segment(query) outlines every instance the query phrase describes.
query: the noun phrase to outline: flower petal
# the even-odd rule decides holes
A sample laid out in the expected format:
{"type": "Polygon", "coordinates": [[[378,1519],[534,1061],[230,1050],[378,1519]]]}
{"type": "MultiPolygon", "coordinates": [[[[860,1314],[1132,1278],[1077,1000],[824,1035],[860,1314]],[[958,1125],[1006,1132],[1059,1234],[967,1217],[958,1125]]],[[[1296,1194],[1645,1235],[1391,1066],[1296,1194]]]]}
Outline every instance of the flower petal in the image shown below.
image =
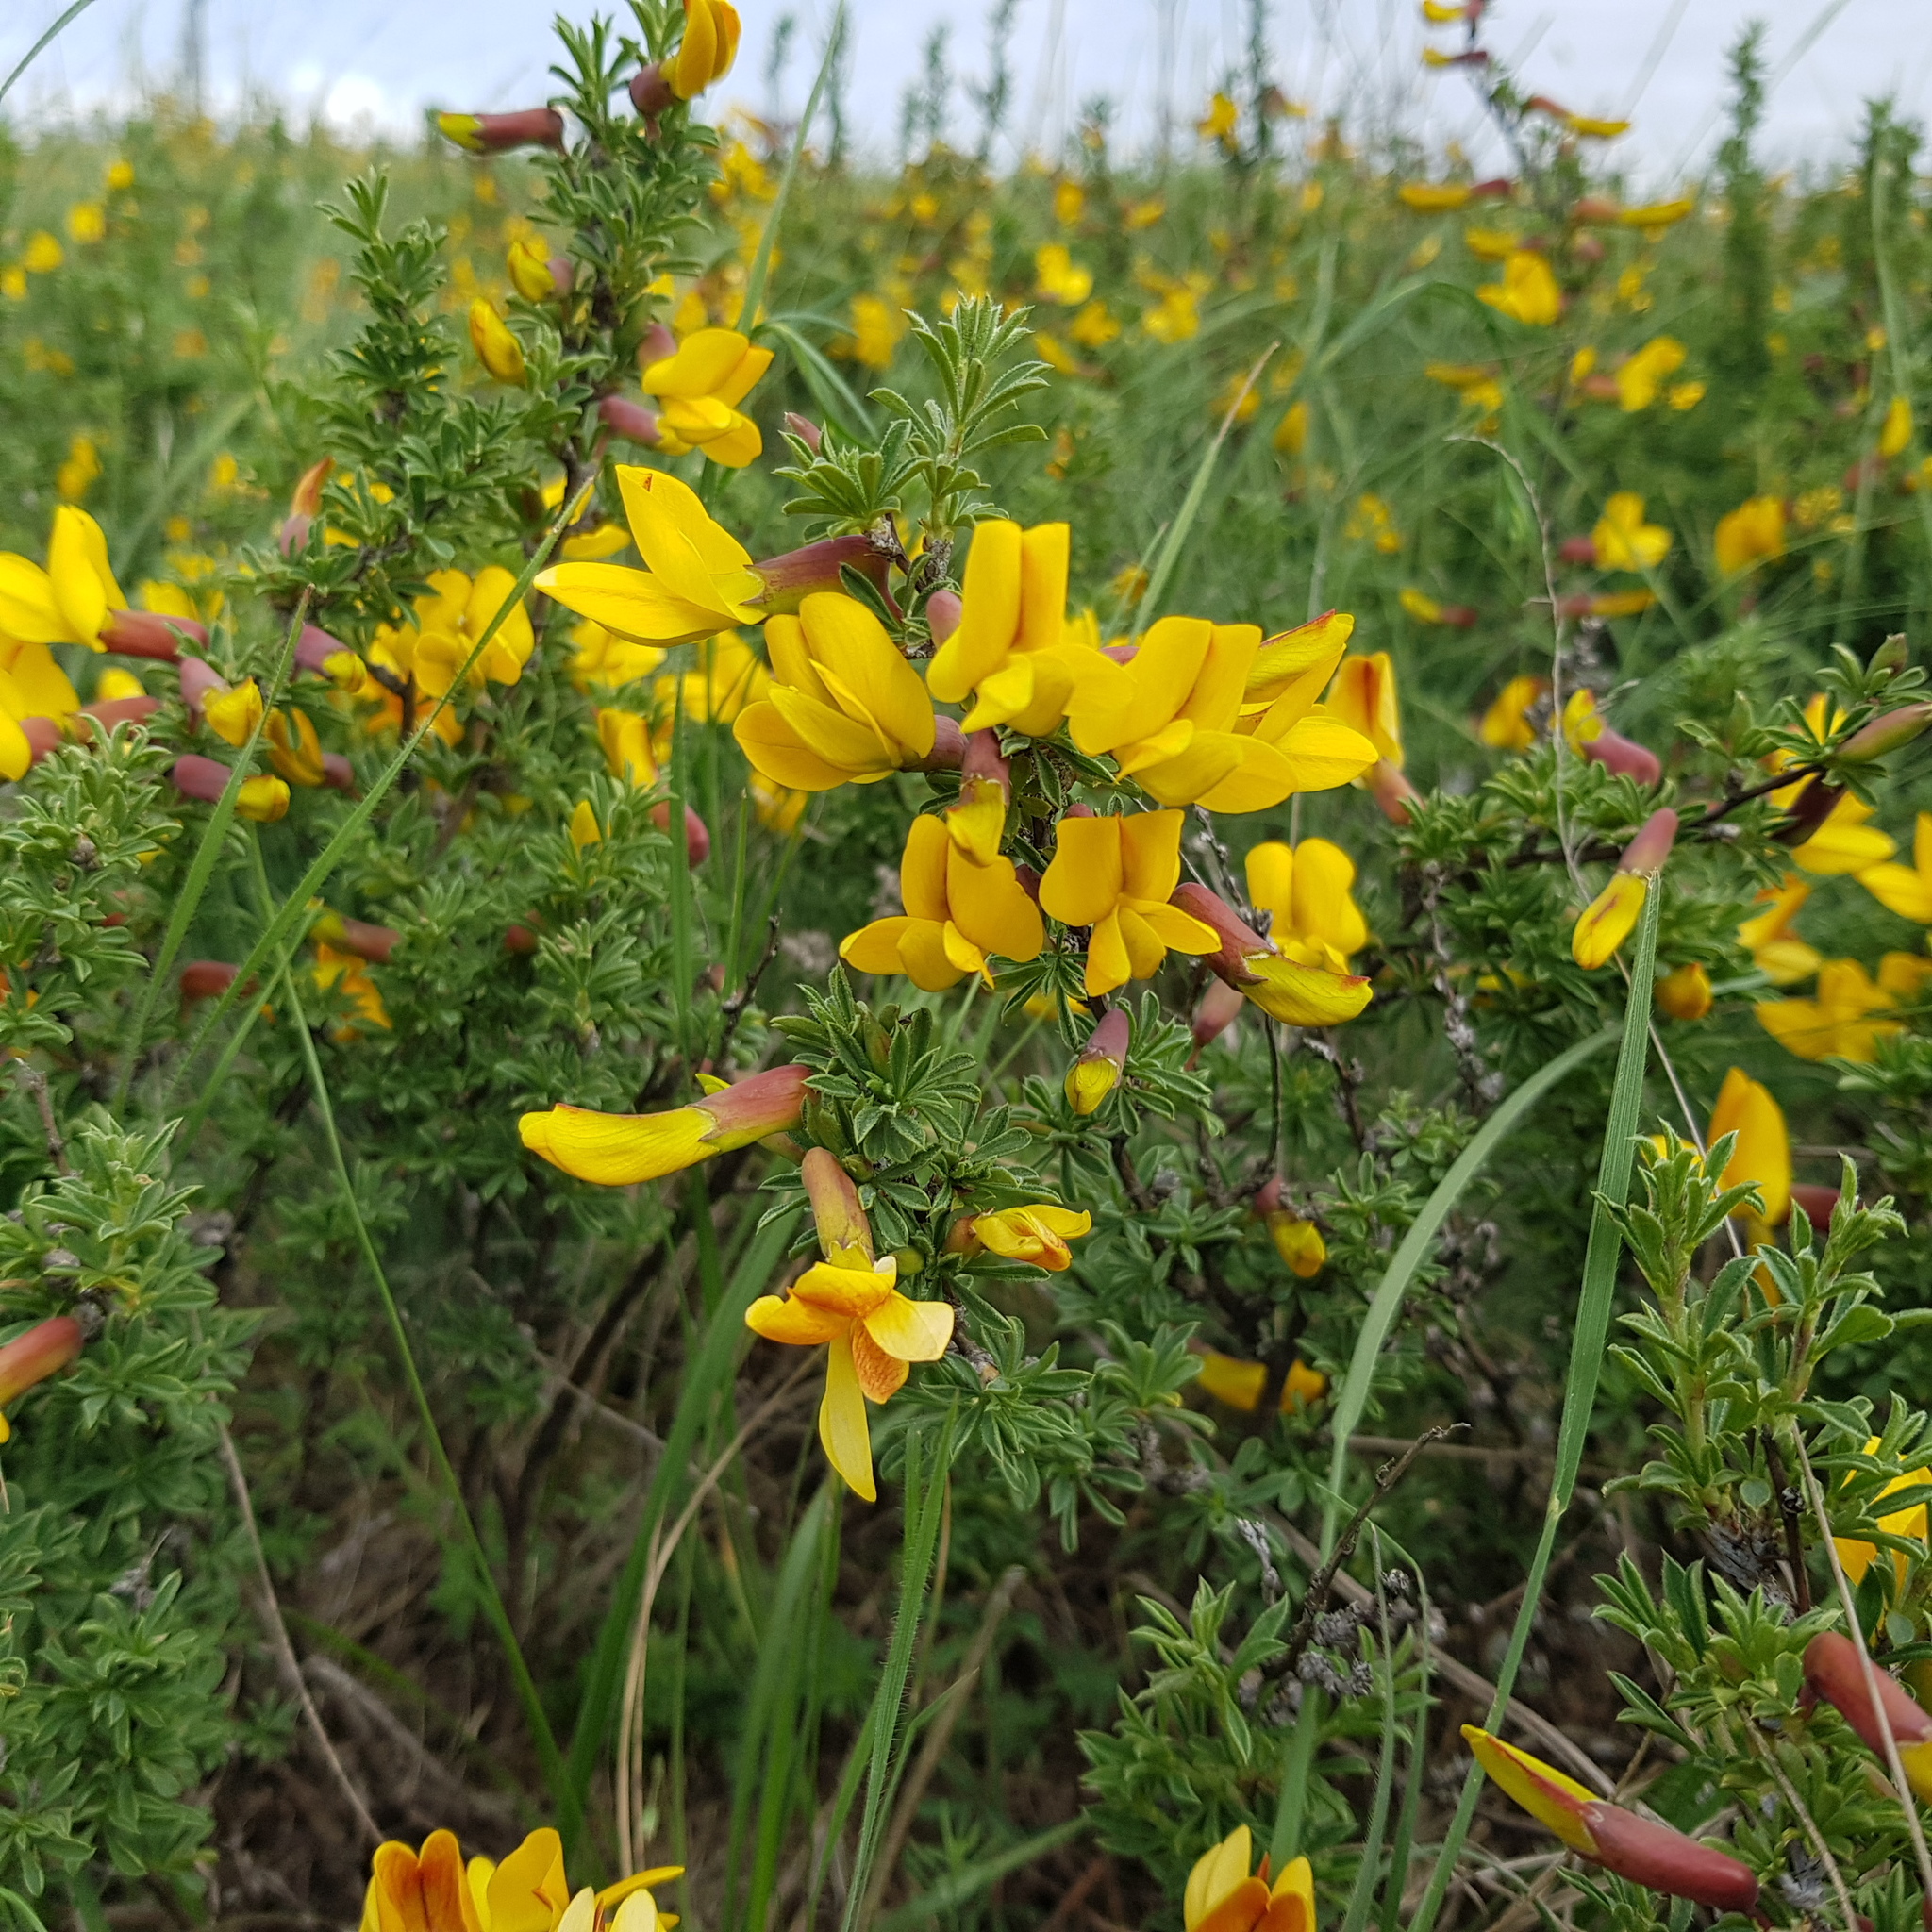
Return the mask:
{"type": "Polygon", "coordinates": [[[828,1348],[826,1384],[819,1416],[819,1437],[829,1462],[855,1493],[867,1502],[877,1501],[865,1406],[849,1341],[841,1337],[828,1348]]]}
{"type": "Polygon", "coordinates": [[[600,1185],[622,1186],[648,1180],[698,1163],[715,1151],[706,1141],[715,1124],[710,1115],[694,1106],[649,1115],[613,1114],[561,1105],[545,1111],[523,1114],[518,1124],[524,1145],[551,1164],[578,1178],[600,1185]]]}
{"type": "Polygon", "coordinates": [[[828,1342],[844,1333],[852,1318],[831,1312],[797,1299],[767,1295],[757,1298],[745,1313],[746,1325],[764,1339],[791,1345],[817,1345],[828,1342]]]}
{"type": "Polygon", "coordinates": [[[946,1351],[955,1324],[955,1311],[947,1302],[914,1301],[897,1291],[862,1319],[865,1331],[884,1353],[901,1361],[927,1361],[940,1359],[946,1351]]]}

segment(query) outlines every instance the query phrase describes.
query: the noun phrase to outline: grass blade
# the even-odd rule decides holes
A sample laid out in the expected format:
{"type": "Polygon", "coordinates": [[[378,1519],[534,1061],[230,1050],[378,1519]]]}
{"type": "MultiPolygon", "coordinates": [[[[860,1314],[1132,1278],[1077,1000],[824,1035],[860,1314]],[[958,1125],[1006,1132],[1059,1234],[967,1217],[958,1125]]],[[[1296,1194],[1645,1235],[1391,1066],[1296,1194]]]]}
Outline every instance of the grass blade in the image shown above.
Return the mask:
{"type": "Polygon", "coordinates": [[[1322,1542],[1324,1557],[1332,1550],[1345,1483],[1349,1441],[1367,1407],[1378,1356],[1412,1281],[1444,1220],[1472,1180],[1512,1130],[1551,1088],[1618,1038],[1617,1028],[1607,1028],[1574,1045],[1537,1071],[1498,1106],[1436,1188],[1392,1257],[1370,1304],[1346,1374],[1337,1393],[1331,1422],[1333,1443],[1322,1542]]]}
{"type": "Polygon", "coordinates": [[[877,1921],[875,1932],[914,1932],[914,1928],[941,1924],[943,1915],[957,1909],[1009,1873],[1020,1870],[1080,1835],[1089,1826],[1085,1817],[1066,1821],[1001,1852],[971,1863],[941,1879],[934,1888],[877,1921]]]}
{"type": "Polygon", "coordinates": [[[39,56],[73,21],[92,4],[93,0],[73,0],[71,4],[37,40],[0,85],[0,103],[4,100],[14,85],[39,56]]]}
{"type": "Polygon", "coordinates": [[[774,243],[803,155],[808,131],[814,120],[843,41],[844,6],[840,0],[827,34],[825,52],[792,142],[772,209],[762,230],[747,279],[744,298],[740,312],[740,326],[749,335],[756,327],[769,275],[774,243]]]}
{"type": "MultiPolygon", "coordinates": [[[[1614,1217],[1627,1200],[1633,1172],[1647,1057],[1658,918],[1663,892],[1661,879],[1652,879],[1640,924],[1584,1266],[1552,1482],[1542,1527],[1485,1724],[1491,1729],[1500,1724],[1535,1621],[1560,1524],[1574,1492],[1585,1447],[1608,1335],[1622,1238],[1614,1217]]],[[[1473,1817],[1484,1775],[1473,1763],[1425,1893],[1408,1932],[1430,1932],[1473,1817]]]]}

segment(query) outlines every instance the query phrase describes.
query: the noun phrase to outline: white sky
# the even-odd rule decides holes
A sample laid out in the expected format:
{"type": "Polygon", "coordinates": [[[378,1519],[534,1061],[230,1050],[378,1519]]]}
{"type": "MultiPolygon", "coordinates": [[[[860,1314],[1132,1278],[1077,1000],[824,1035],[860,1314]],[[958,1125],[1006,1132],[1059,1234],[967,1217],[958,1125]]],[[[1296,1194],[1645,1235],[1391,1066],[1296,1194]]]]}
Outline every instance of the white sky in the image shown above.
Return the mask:
{"type": "MultiPolygon", "coordinates": [[[[1827,162],[1842,157],[1866,98],[1889,91],[1911,117],[1932,111],[1932,0],[1498,0],[1486,37],[1528,83],[1584,113],[1634,114],[1638,127],[1613,153],[1645,183],[1659,188],[1709,153],[1723,93],[1723,52],[1745,19],[1766,19],[1773,71],[1785,67],[1771,104],[1767,146],[1773,160],[1827,162]]],[[[524,106],[545,92],[552,7],[519,0],[203,0],[210,103],[227,112],[246,90],[264,90],[348,129],[359,123],[403,133],[419,125],[423,108],[524,106]]],[[[1171,110],[1191,122],[1224,68],[1241,57],[1250,0],[1018,0],[1011,141],[1051,153],[1093,94],[1110,94],[1130,137],[1150,133],[1162,108],[1159,75],[1172,74],[1171,110]]],[[[1424,75],[1418,58],[1425,38],[1415,0],[1268,0],[1270,42],[1289,95],[1443,142],[1460,137],[1480,155],[1483,128],[1471,92],[1458,75],[1424,75]]],[[[5,110],[34,122],[114,107],[179,75],[188,0],[95,0],[22,79],[5,110]]],[[[861,139],[885,155],[895,141],[899,100],[934,25],[950,23],[953,70],[969,80],[984,70],[987,0],[853,0],[851,113],[861,139]]],[[[794,113],[803,103],[834,0],[741,0],[745,42],[724,98],[765,108],[765,54],[775,21],[789,8],[801,17],[779,103],[794,113]]],[[[8,70],[63,8],[64,0],[0,0],[0,75],[8,70]]],[[[977,124],[959,99],[953,126],[965,139],[977,124]]],[[[591,0],[566,0],[574,16],[589,12],[591,0]]]]}

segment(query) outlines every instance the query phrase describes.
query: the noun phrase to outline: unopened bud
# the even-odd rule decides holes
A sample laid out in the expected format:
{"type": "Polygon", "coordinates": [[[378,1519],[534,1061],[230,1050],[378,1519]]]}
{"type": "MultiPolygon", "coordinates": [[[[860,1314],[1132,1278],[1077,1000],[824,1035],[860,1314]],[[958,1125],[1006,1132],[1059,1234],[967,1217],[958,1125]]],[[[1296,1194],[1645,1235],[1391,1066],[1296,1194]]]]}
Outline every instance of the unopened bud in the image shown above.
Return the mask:
{"type": "Polygon", "coordinates": [[[628,85],[629,97],[637,112],[647,119],[653,119],[676,103],[678,98],[658,63],[651,63],[634,75],[628,85]]]}
{"type": "Polygon", "coordinates": [[[924,772],[960,769],[966,748],[966,737],[959,724],[941,714],[935,718],[936,736],[933,750],[924,758],[908,768],[924,772]]]}
{"type": "Polygon", "coordinates": [[[1672,849],[1679,825],[1678,814],[1672,808],[1662,808],[1651,814],[1624,852],[1619,863],[1619,871],[1653,876],[1661,870],[1672,849]]]}
{"type": "Polygon", "coordinates": [[[1197,1058],[1200,1051],[1224,1032],[1239,1015],[1245,1002],[1243,995],[1236,989],[1216,978],[1208,985],[1196,1009],[1191,1024],[1191,1035],[1197,1058]]]}
{"type": "MultiPolygon", "coordinates": [[[[0,1406],[9,1403],[28,1389],[58,1373],[79,1356],[87,1339],[87,1332],[75,1318],[62,1314],[41,1322],[0,1349],[0,1406]]],[[[5,1441],[10,1433],[4,1415],[0,1415],[0,1441],[5,1441]]]]}
{"type": "Polygon", "coordinates": [[[1422,796],[1399,768],[1387,759],[1380,759],[1363,775],[1362,783],[1387,819],[1398,825],[1411,822],[1413,805],[1422,796]]]}
{"type": "Polygon", "coordinates": [[[806,444],[812,454],[818,454],[822,446],[822,432],[818,425],[808,418],[796,412],[787,410],[782,419],[785,429],[806,444]]]}
{"type": "Polygon", "coordinates": [[[99,642],[110,652],[173,663],[178,660],[183,639],[205,647],[208,640],[206,626],[193,620],[126,610],[110,611],[99,633],[99,642]]]}
{"type": "Polygon", "coordinates": [[[1895,1743],[1908,1782],[1920,1799],[1932,1799],[1932,1718],[1882,1666],[1874,1665],[1851,1640],[1838,1632],[1826,1631],[1812,1639],[1804,1655],[1805,1681],[1814,1695],[1831,1704],[1867,1746],[1883,1757],[1888,1730],[1895,1743]]]}
{"type": "Polygon", "coordinates": [[[1126,1008],[1114,1007],[1102,1017],[1065,1078],[1064,1091],[1074,1114],[1085,1117],[1097,1111],[1115,1089],[1124,1072],[1132,1027],[1126,1008]]]}
{"type": "Polygon", "coordinates": [[[1655,753],[1605,724],[1594,737],[1582,745],[1582,755],[1586,760],[1597,763],[1615,774],[1631,777],[1642,786],[1656,785],[1661,777],[1661,762],[1655,753]]]}
{"type": "Polygon", "coordinates": [[[607,396],[598,405],[598,418],[614,434],[626,440],[655,445],[660,436],[660,419],[655,410],[623,397],[607,396]]]}
{"type": "Polygon", "coordinates": [[[324,908],[310,927],[311,935],[341,951],[351,953],[370,963],[387,965],[401,934],[388,926],[347,918],[324,908]]]}
{"type": "Polygon", "coordinates": [[[820,540],[757,563],[752,567],[765,586],[758,606],[769,614],[795,613],[806,595],[820,591],[841,591],[843,587],[842,570],[852,568],[883,591],[886,579],[887,559],[865,536],[856,534],[820,540]]]}
{"type": "Polygon", "coordinates": [[[832,1265],[859,1269],[871,1268],[875,1257],[872,1233],[854,1182],[830,1150],[821,1146],[808,1149],[801,1161],[801,1175],[812,1210],[817,1234],[824,1258],[832,1265]]]}
{"type": "MultiPolygon", "coordinates": [[[[701,865],[709,856],[711,842],[708,829],[701,816],[688,804],[684,809],[685,848],[688,865],[701,865]]],[[[668,832],[670,828],[670,801],[660,801],[650,811],[651,822],[661,830],[668,832]]]]}
{"type": "Polygon", "coordinates": [[[963,612],[963,600],[958,592],[950,589],[942,589],[934,592],[926,601],[925,613],[934,644],[942,644],[957,631],[963,612]]]}
{"type": "Polygon", "coordinates": [[[641,372],[675,356],[678,345],[675,336],[663,322],[655,322],[648,328],[638,345],[637,359],[641,372]]]}
{"type": "Polygon", "coordinates": [[[1790,1199],[1816,1227],[1827,1228],[1841,1197],[1840,1189],[1822,1184],[1794,1182],[1790,1186],[1790,1199]]]}
{"type": "Polygon", "coordinates": [[[1597,560],[1597,549],[1593,538],[1587,536],[1579,536],[1565,540],[1559,547],[1559,557],[1566,562],[1592,566],[1597,560]]]}
{"type": "Polygon", "coordinates": [[[294,654],[294,662],[298,668],[318,675],[328,676],[327,663],[334,655],[347,653],[347,647],[329,633],[311,624],[305,625],[298,639],[294,654]]]}
{"type": "Polygon", "coordinates": [[[227,684],[205,660],[192,657],[180,658],[177,672],[181,699],[192,717],[200,718],[208,696],[229,690],[227,684]]]}
{"type": "Polygon", "coordinates": [[[497,154],[526,146],[547,146],[560,151],[564,143],[564,125],[561,115],[548,107],[501,113],[474,114],[451,112],[438,113],[435,118],[439,131],[466,152],[478,155],[497,154]]]}
{"type": "Polygon", "coordinates": [[[1844,762],[1858,763],[1878,758],[1913,741],[1932,724],[1932,701],[1919,701],[1892,710],[1868,723],[1839,747],[1838,757],[1844,762]]]}

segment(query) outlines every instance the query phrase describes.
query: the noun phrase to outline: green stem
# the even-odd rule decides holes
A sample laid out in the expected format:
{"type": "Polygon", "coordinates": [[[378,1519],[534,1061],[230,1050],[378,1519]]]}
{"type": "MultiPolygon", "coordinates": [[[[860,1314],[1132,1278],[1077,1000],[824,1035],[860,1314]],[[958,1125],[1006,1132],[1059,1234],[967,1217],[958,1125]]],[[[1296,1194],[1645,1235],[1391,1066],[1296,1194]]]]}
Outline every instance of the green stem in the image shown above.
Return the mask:
{"type": "MultiPolygon", "coordinates": [[[[375,1285],[437,1471],[455,1508],[468,1554],[483,1593],[485,1610],[499,1638],[538,1752],[546,1783],[557,1797],[565,1793],[564,1765],[559,1749],[441,1436],[391,1287],[360,1210],[337,1128],[329,1090],[301,1002],[294,974],[284,964],[280,979],[342,1200],[358,1246],[375,1285]]],[[[274,903],[257,838],[248,841],[256,889],[264,919],[270,918],[274,903]]]]}
{"type": "Polygon", "coordinates": [[[843,4],[841,0],[828,33],[824,56],[796,130],[769,218],[764,225],[748,275],[739,325],[747,336],[757,327],[758,309],[762,303],[776,238],[802,158],[808,135],[826,87],[842,38],[843,4]]]}
{"type": "MultiPolygon", "coordinates": [[[[1553,1476],[1541,1534],[1532,1560],[1485,1726],[1493,1731],[1503,1721],[1533,1624],[1542,1609],[1541,1598],[1560,1524],[1573,1496],[1587,1439],[1608,1334],[1622,1241],[1616,1217],[1627,1200],[1636,1156],[1637,1135],[1649,1042],[1649,1022],[1662,886],[1655,877],[1646,895],[1631,974],[1617,1071],[1606,1130],[1582,1279],[1553,1476]]],[[[1480,1767],[1472,1765],[1421,1906],[1408,1932],[1431,1932],[1472,1820],[1483,1780],[1480,1767]]]]}

